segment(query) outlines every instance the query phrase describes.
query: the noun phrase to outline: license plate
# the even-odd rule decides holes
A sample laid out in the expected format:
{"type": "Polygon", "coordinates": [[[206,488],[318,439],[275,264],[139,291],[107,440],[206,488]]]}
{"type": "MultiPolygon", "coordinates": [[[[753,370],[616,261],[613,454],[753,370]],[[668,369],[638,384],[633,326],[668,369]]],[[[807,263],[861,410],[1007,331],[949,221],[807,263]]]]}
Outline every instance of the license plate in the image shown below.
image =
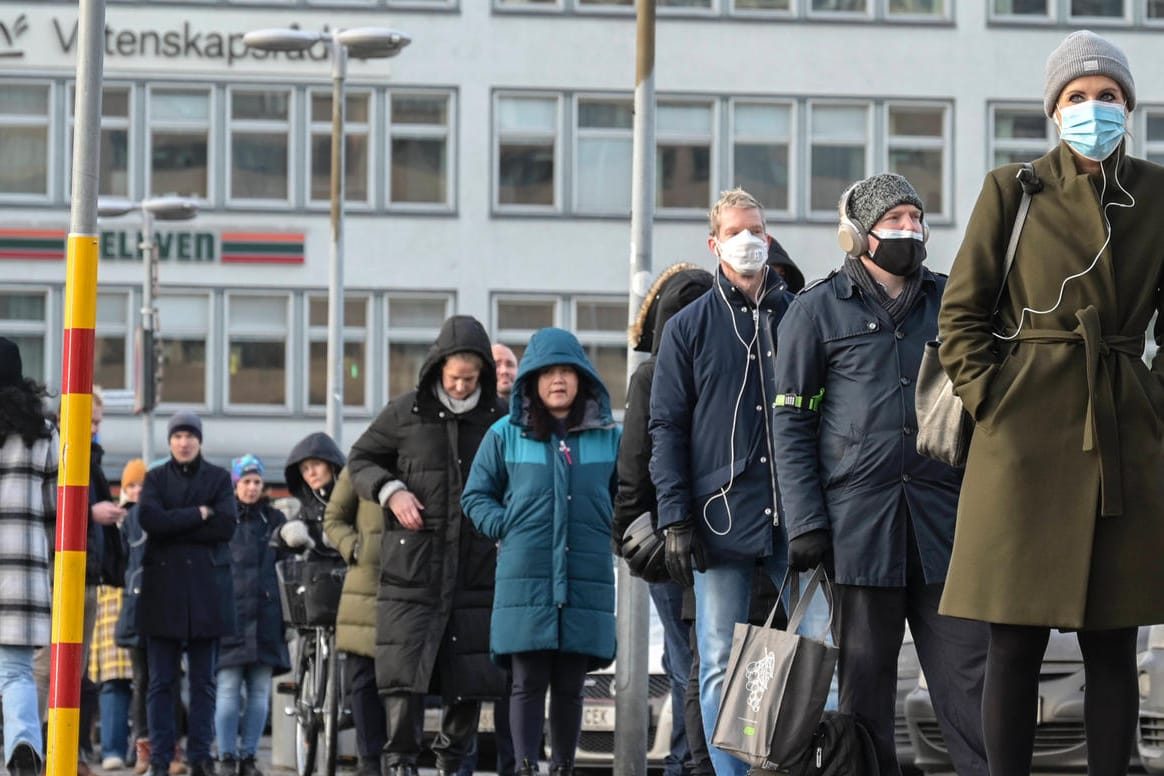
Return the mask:
{"type": "Polygon", "coordinates": [[[611,731],[615,728],[615,706],[587,706],[583,708],[583,715],[582,726],[584,730],[611,731]]]}

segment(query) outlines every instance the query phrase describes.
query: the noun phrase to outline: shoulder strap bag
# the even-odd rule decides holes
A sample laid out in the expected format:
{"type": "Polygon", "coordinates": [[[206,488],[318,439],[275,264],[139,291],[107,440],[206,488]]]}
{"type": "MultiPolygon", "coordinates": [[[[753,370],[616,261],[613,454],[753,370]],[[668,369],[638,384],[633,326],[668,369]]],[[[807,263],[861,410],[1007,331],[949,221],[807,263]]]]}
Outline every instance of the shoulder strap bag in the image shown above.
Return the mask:
{"type": "MultiPolygon", "coordinates": [[[[974,425],[973,419],[953,391],[952,383],[940,364],[938,354],[940,342],[935,340],[926,343],[916,383],[915,402],[917,422],[917,449],[920,454],[958,468],[965,466],[974,425]]],[[[1017,176],[1022,187],[1023,193],[1006,251],[1002,278],[992,311],[992,318],[998,311],[1033,194],[1041,190],[1042,186],[1031,163],[1025,163],[1017,176]]]]}

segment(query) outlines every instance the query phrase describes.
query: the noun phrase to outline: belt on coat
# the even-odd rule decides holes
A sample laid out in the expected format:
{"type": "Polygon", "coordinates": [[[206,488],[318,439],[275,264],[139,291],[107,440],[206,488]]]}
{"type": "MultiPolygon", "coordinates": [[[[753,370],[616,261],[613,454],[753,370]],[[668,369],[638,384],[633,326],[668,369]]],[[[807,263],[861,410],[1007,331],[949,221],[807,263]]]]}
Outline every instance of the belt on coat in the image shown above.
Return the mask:
{"type": "Polygon", "coordinates": [[[1079,324],[1074,330],[1068,331],[1055,329],[1026,329],[1020,331],[1017,340],[1035,343],[1059,343],[1082,344],[1084,348],[1088,398],[1082,446],[1084,452],[1096,450],[1099,458],[1101,497],[1100,516],[1115,516],[1123,514],[1121,463],[1118,425],[1113,385],[1106,356],[1117,353],[1139,358],[1143,352],[1144,335],[1135,336],[1121,335],[1106,336],[1102,334],[1099,313],[1093,305],[1075,312],[1079,324]]]}

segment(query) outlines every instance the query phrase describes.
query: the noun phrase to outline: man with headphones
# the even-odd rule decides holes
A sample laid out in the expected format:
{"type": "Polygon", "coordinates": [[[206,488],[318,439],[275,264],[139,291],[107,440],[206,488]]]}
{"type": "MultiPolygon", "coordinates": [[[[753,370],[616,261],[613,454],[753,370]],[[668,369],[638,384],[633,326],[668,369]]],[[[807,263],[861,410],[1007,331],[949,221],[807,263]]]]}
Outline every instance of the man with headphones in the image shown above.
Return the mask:
{"type": "Polygon", "coordinates": [[[839,645],[839,709],[857,716],[873,737],[882,776],[901,776],[893,742],[897,660],[908,620],[942,731],[956,771],[962,776],[988,776],[981,722],[981,699],[988,632],[984,624],[937,614],[953,540],[961,471],[916,453],[915,383],[925,343],[937,336],[937,318],[946,278],[923,267],[928,235],[923,202],[908,179],[886,172],[856,182],[841,196],[838,241],[847,255],[841,268],[800,293],[781,322],[775,364],[777,387],[773,424],[790,568],[804,570],[825,562],[835,583],[834,635],[839,645]]]}
{"type": "MultiPolygon", "coordinates": [[[[656,489],[658,524],[664,531],[666,564],[672,578],[695,589],[696,639],[700,659],[699,694],[705,732],[709,743],[718,712],[735,623],[748,621],[754,571],[758,560],[778,587],[786,570],[786,546],[776,490],[775,449],[771,433],[771,405],[775,392],[772,356],[776,348],[776,327],[793,298],[779,272],[768,266],[768,243],[761,204],[741,188],[723,193],[709,214],[708,248],[719,261],[712,287],[673,316],[664,326],[650,393],[649,428],[653,444],[649,470],[656,489]]],[[[709,745],[716,776],[745,776],[747,764],[709,745]]]]}

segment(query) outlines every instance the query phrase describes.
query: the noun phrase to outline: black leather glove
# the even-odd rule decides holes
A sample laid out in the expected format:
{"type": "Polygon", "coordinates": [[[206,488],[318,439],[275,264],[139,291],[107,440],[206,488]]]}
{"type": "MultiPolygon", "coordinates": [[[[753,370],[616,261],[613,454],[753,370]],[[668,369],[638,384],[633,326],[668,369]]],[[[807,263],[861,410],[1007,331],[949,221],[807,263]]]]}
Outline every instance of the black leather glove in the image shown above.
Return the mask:
{"type": "Polygon", "coordinates": [[[705,571],[706,567],[702,546],[695,534],[693,523],[689,520],[669,525],[665,530],[665,563],[668,573],[674,581],[689,587],[694,585],[693,570],[705,571]]]}
{"type": "Polygon", "coordinates": [[[788,565],[791,570],[799,572],[807,571],[814,568],[825,560],[832,550],[831,533],[826,529],[817,529],[805,533],[796,537],[789,542],[788,549],[788,565]]]}

